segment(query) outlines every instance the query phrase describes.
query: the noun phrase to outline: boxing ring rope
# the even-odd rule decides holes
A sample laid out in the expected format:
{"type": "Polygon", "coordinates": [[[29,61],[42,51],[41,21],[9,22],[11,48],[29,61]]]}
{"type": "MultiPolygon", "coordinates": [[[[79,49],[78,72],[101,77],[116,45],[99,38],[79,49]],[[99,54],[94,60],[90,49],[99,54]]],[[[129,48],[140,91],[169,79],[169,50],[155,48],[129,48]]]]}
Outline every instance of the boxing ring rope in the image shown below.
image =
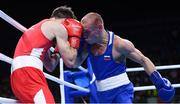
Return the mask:
{"type": "MultiPolygon", "coordinates": [[[[64,104],[65,104],[65,88],[63,84],[61,86],[60,84],[60,89],[61,99],[61,103],[64,104]]],[[[60,67],[59,65],[60,71],[60,72],[59,76],[60,74],[59,78],[64,81],[64,74],[63,69],[64,71],[63,62],[62,58],[60,58],[60,67]]]]}
{"type": "MultiPolygon", "coordinates": [[[[81,87],[78,86],[65,81],[59,79],[44,72],[43,72],[46,78],[59,84],[62,84],[72,88],[87,92],[89,92],[89,89],[88,89],[81,87]]],[[[156,66],[157,70],[165,70],[170,68],[175,69],[180,68],[180,67],[179,63],[178,65],[168,65],[160,66],[156,66]]],[[[134,87],[134,90],[137,91],[147,90],[151,90],[155,89],[155,86],[144,86],[140,87],[134,87]]],[[[8,63],[11,64],[12,60],[13,59],[1,53],[0,54],[0,60],[8,63]]],[[[137,70],[137,68],[127,68],[127,70],[132,70],[128,72],[130,72],[135,71],[133,72],[138,71],[143,71],[141,70],[137,70]]],[[[172,86],[174,86],[176,88],[180,87],[180,83],[178,84],[172,84],[172,86]]],[[[60,65],[61,69],[63,69],[63,67],[62,67],[63,65],[60,65]]],[[[63,60],[62,62],[59,64],[62,64],[63,60]]],[[[60,60],[62,60],[61,58],[60,60]]],[[[139,68],[141,68],[140,66],[139,68]]]]}
{"type": "MultiPolygon", "coordinates": [[[[48,74],[44,72],[43,72],[46,78],[55,82],[59,84],[62,84],[75,89],[87,92],[89,92],[89,89],[88,89],[81,87],[78,86],[65,81],[57,78],[48,74]]],[[[6,62],[10,64],[12,63],[12,58],[9,57],[1,53],[0,54],[0,60],[6,62]]]]}
{"type": "Polygon", "coordinates": [[[8,102],[8,104],[12,103],[15,104],[19,103],[18,100],[16,100],[8,98],[0,97],[0,104],[7,104],[8,102]]]}
{"type": "MultiPolygon", "coordinates": [[[[180,64],[176,64],[178,65],[169,65],[159,66],[155,66],[156,69],[159,70],[171,69],[175,69],[180,68],[180,64]]],[[[137,67],[135,68],[127,68],[127,72],[141,71],[144,71],[144,68],[142,67],[137,67]]]]}
{"type": "MultiPolygon", "coordinates": [[[[69,87],[73,87],[72,88],[87,92],[89,92],[89,89],[86,89],[75,85],[65,81],[63,81],[57,78],[46,73],[44,73],[46,78],[59,84],[63,84],[69,87]],[[77,87],[79,88],[76,88],[77,87]]],[[[180,68],[180,65],[165,65],[163,66],[156,66],[157,70],[161,70],[172,69],[170,68],[175,69],[180,68]],[[167,67],[169,68],[166,68],[167,67]]],[[[11,64],[12,60],[13,59],[1,53],[0,54],[0,60],[8,63],[11,64]],[[7,58],[8,60],[8,61],[6,60],[7,58]]],[[[156,88],[153,86],[143,86],[141,87],[135,87],[134,90],[136,91],[147,90],[151,90],[156,88]]],[[[127,68],[128,71],[129,69],[132,70],[128,72],[132,72],[133,70],[134,69],[134,73],[136,71],[143,71],[141,70],[137,70],[137,68],[132,68],[127,68]]],[[[180,87],[180,84],[174,84],[171,86],[177,87],[175,88],[180,87]]],[[[62,65],[61,65],[60,64],[61,69],[63,69],[62,65]]],[[[142,68],[140,67],[139,67],[140,69],[142,68]]],[[[62,64],[62,61],[61,63],[62,64]]]]}
{"type": "MultiPolygon", "coordinates": [[[[155,86],[151,85],[152,86],[144,86],[138,87],[134,87],[134,91],[141,91],[148,90],[152,90],[156,89],[155,86]]],[[[180,83],[178,84],[173,84],[171,85],[175,88],[179,88],[180,87],[180,83]]]]}
{"type": "MultiPolygon", "coordinates": [[[[4,20],[9,23],[22,32],[28,31],[27,30],[27,28],[22,25],[18,22],[9,16],[1,10],[0,11],[0,17],[4,20]]],[[[55,81],[60,84],[64,84],[68,86],[70,86],[76,89],[82,90],[86,92],[89,92],[89,89],[86,89],[72,84],[64,81],[63,80],[59,80],[59,79],[48,74],[44,73],[46,78],[50,79],[51,80],[55,81]]],[[[4,60],[6,62],[11,64],[12,60],[11,58],[4,56],[6,55],[0,54],[2,58],[1,60],[3,61],[4,60]]],[[[80,66],[79,68],[78,66],[79,69],[85,72],[87,72],[87,70],[80,66]]],[[[54,48],[52,47],[49,49],[52,51],[54,51],[54,48]]]]}
{"type": "Polygon", "coordinates": [[[22,32],[24,32],[28,29],[26,28],[22,25],[9,16],[6,14],[1,10],[0,11],[0,17],[7,22],[15,27],[22,32]]]}
{"type": "MultiPolygon", "coordinates": [[[[83,91],[89,92],[89,89],[84,89],[86,88],[80,87],[78,86],[65,81],[63,81],[57,78],[46,73],[44,73],[45,77],[50,80],[55,82],[61,85],[65,85],[69,87],[83,91]]],[[[148,86],[134,87],[134,91],[138,91],[151,90],[156,89],[155,86],[151,85],[153,86],[148,86]]],[[[172,68],[173,69],[180,68],[180,65],[166,65],[164,66],[157,66],[158,69],[156,70],[164,70],[162,69],[166,70],[167,69],[166,67],[172,68]]],[[[12,60],[13,59],[1,53],[0,54],[0,60],[8,63],[11,64],[12,60]]],[[[5,102],[3,103],[8,102],[17,103],[17,100],[6,98],[0,97],[0,102],[5,102]]],[[[128,69],[132,70],[129,72],[131,72],[134,70],[132,69],[136,69],[133,71],[143,71],[141,70],[137,70],[137,68],[127,68],[128,71],[128,69]]],[[[180,83],[178,84],[172,84],[173,87],[178,88],[180,87],[180,83]]],[[[63,69],[62,66],[63,66],[62,63],[63,65],[62,60],[60,64],[61,69],[63,69]]],[[[65,95],[62,93],[61,93],[61,94],[65,95]]]]}
{"type": "MultiPolygon", "coordinates": [[[[60,57],[60,79],[57,78],[48,74],[44,73],[44,74],[46,78],[56,82],[57,83],[61,84],[60,85],[60,92],[62,96],[61,97],[61,102],[65,102],[64,89],[64,83],[67,86],[71,87],[75,89],[82,90],[86,92],[89,92],[89,89],[86,89],[70,83],[65,81],[64,82],[63,73],[63,61],[60,57]]],[[[28,31],[27,30],[27,28],[22,25],[18,22],[9,16],[1,10],[0,11],[0,17],[7,22],[22,32],[28,31]]],[[[1,58],[2,62],[4,60],[6,62],[11,64],[12,60],[12,59],[0,53],[1,58]]],[[[87,70],[81,66],[78,67],[78,68],[86,73],[87,73],[87,70]]],[[[50,51],[52,51],[53,53],[54,49],[53,46],[52,48],[51,46],[50,51]]]]}
{"type": "MultiPolygon", "coordinates": [[[[73,84],[57,78],[46,73],[44,73],[45,77],[50,80],[55,82],[61,85],[65,85],[72,88],[83,91],[88,92],[90,92],[90,90],[73,84]]],[[[0,17],[4,20],[12,25],[22,32],[26,31],[27,29],[12,18],[6,14],[2,11],[0,9],[0,17]]],[[[157,71],[158,70],[175,69],[180,68],[180,64],[176,64],[178,65],[172,65],[156,66],[157,71]]],[[[155,86],[143,86],[139,87],[134,87],[134,91],[151,90],[155,89],[155,86]]],[[[0,60],[6,62],[10,64],[12,63],[12,58],[9,57],[1,53],[0,54],[0,60]]],[[[18,101],[13,99],[0,97],[0,102],[9,103],[17,103],[18,101]]],[[[144,71],[143,67],[139,67],[135,68],[127,68],[127,72],[140,71],[144,71]]],[[[86,69],[81,66],[80,66],[77,68],[85,72],[86,74],[87,70],[88,69],[86,69]]],[[[62,66],[63,62],[61,58],[60,59],[60,69],[63,69],[63,64],[62,66]]],[[[174,86],[176,88],[180,87],[180,83],[178,84],[172,84],[172,86],[174,86]]],[[[62,91],[61,94],[63,94],[62,91]]],[[[60,76],[61,78],[61,73],[60,76]]]]}
{"type": "MultiPolygon", "coordinates": [[[[7,22],[13,26],[17,29],[21,31],[22,32],[28,31],[27,30],[27,28],[22,25],[11,17],[9,16],[1,10],[0,11],[0,17],[7,22]]],[[[81,66],[78,67],[78,68],[83,71],[86,72],[87,72],[87,70],[81,66]]],[[[54,51],[54,48],[52,47],[49,49],[52,51],[54,51]]]]}

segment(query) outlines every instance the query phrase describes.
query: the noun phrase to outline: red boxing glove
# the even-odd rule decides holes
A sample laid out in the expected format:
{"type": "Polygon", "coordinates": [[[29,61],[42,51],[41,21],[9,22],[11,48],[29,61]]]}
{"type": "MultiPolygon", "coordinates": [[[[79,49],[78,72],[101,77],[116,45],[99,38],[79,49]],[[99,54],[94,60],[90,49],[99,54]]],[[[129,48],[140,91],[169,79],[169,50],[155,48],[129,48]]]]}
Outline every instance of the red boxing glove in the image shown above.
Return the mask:
{"type": "Polygon", "coordinates": [[[68,18],[69,19],[65,19],[63,23],[63,24],[66,29],[68,33],[68,40],[70,44],[71,47],[78,49],[80,45],[80,40],[83,28],[81,23],[78,21],[74,19],[68,18]]]}

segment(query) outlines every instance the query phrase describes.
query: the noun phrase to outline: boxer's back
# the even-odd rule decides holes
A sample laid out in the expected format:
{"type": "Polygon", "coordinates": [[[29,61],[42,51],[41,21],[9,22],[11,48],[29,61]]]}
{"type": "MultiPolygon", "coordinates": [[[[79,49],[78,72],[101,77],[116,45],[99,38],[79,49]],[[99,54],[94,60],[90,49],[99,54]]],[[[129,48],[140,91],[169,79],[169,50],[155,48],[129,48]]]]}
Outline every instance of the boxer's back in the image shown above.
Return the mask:
{"type": "Polygon", "coordinates": [[[53,42],[45,37],[41,30],[41,26],[44,22],[48,20],[49,19],[45,19],[43,20],[38,23],[34,25],[25,32],[24,33],[18,42],[18,43],[15,50],[14,58],[18,56],[29,55],[37,57],[41,59],[42,61],[44,57],[44,55],[48,49],[52,46],[53,42]]]}

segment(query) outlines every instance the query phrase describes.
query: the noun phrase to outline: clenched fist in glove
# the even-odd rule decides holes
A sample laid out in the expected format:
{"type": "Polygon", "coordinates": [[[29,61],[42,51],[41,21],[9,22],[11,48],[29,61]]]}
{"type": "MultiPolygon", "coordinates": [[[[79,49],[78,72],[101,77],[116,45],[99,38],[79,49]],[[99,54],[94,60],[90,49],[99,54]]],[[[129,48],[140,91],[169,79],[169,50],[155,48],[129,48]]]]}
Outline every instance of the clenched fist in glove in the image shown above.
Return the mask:
{"type": "Polygon", "coordinates": [[[175,94],[175,90],[173,86],[171,84],[169,80],[165,78],[162,78],[162,77],[158,71],[153,71],[155,72],[151,73],[150,78],[153,83],[155,86],[158,92],[158,95],[162,101],[166,102],[170,102],[173,98],[175,94]]]}
{"type": "Polygon", "coordinates": [[[78,49],[80,45],[80,40],[83,28],[80,22],[74,19],[68,18],[69,19],[65,19],[63,23],[63,24],[65,27],[68,33],[68,40],[70,44],[71,47],[78,49]]]}

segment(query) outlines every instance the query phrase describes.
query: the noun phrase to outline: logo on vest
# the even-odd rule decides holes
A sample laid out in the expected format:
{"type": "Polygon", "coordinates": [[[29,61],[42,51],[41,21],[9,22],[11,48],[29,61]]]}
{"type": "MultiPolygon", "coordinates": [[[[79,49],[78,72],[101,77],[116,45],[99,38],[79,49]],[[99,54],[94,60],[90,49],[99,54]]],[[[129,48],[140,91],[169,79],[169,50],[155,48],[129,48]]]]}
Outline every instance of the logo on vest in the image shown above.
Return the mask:
{"type": "Polygon", "coordinates": [[[110,55],[104,55],[104,60],[107,61],[111,60],[111,59],[110,55]]]}

